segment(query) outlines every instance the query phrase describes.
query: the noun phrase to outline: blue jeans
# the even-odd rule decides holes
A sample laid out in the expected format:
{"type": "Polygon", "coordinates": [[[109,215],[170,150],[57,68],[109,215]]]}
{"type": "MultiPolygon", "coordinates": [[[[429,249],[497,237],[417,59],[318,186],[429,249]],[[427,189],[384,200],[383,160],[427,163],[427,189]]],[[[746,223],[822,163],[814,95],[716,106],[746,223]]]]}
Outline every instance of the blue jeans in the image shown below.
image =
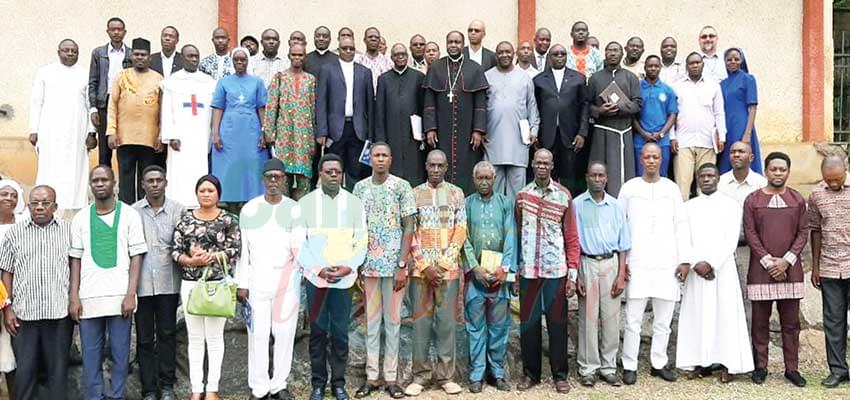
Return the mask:
{"type": "Polygon", "coordinates": [[[80,335],[82,348],[84,393],[86,400],[123,399],[128,369],[132,320],[119,315],[114,316],[84,319],[80,321],[80,335]],[[109,390],[104,390],[102,368],[102,349],[107,333],[109,337],[112,363],[111,370],[111,384],[109,390]]]}
{"type": "MultiPolygon", "coordinates": [[[[662,152],[662,157],[660,169],[660,175],[663,177],[667,177],[671,158],[670,145],[660,145],[662,152]]],[[[634,148],[635,152],[636,170],[636,176],[643,176],[643,167],[640,160],[641,160],[640,156],[642,149],[643,145],[638,145],[636,144],[634,148]]]]}

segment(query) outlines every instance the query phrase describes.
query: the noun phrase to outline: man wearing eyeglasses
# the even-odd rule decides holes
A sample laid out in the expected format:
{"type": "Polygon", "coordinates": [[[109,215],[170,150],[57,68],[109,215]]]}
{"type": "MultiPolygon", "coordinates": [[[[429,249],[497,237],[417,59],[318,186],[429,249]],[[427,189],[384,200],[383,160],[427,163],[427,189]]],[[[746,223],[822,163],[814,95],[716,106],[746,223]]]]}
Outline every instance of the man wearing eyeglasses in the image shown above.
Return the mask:
{"type": "Polygon", "coordinates": [[[479,20],[475,20],[470,23],[468,28],[469,46],[464,47],[464,56],[482,66],[482,73],[497,65],[495,53],[487,48],[483,47],[482,42],[486,34],[486,28],[484,22],[479,20]]]}
{"type": "Polygon", "coordinates": [[[699,42],[704,65],[703,77],[714,79],[718,83],[727,77],[727,73],[725,65],[725,60],[717,53],[717,43],[719,38],[716,30],[713,26],[707,25],[700,30],[699,38],[699,42]]]}
{"type": "Polygon", "coordinates": [[[381,40],[382,39],[380,31],[374,27],[369,27],[364,34],[364,42],[367,52],[355,55],[354,62],[361,64],[369,69],[372,74],[373,90],[377,90],[377,82],[379,77],[385,72],[389,71],[393,67],[393,63],[385,55],[380,52],[381,40]]]}

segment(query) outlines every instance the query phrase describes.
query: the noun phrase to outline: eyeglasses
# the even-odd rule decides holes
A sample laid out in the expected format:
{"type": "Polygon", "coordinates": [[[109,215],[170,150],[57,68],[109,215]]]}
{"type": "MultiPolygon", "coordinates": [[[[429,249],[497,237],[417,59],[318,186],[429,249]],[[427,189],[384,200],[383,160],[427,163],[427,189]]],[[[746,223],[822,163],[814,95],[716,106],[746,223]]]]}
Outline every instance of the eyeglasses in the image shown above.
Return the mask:
{"type": "Polygon", "coordinates": [[[407,53],[406,52],[402,52],[400,53],[395,53],[391,55],[391,57],[396,58],[406,57],[407,55],[407,53]]]}
{"type": "Polygon", "coordinates": [[[36,208],[41,207],[48,208],[52,206],[52,205],[56,203],[53,201],[46,200],[42,201],[31,201],[28,203],[30,208],[36,208]]]}
{"type": "Polygon", "coordinates": [[[340,47],[339,50],[342,51],[351,52],[355,51],[355,48],[353,47],[340,47]]]}
{"type": "Polygon", "coordinates": [[[699,37],[702,39],[707,39],[711,38],[712,39],[717,37],[717,35],[715,34],[703,34],[699,37]]]}
{"type": "Polygon", "coordinates": [[[269,180],[281,180],[285,179],[285,175],[283,174],[274,174],[268,173],[270,174],[265,174],[263,175],[264,179],[269,180]]]}

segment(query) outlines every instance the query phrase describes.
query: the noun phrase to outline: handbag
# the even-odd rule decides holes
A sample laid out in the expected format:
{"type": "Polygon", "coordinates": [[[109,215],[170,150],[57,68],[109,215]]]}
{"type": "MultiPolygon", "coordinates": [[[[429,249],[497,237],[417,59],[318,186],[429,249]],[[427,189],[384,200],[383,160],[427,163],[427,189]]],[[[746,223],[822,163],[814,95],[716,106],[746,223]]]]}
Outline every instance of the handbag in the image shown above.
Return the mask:
{"type": "Polygon", "coordinates": [[[209,266],[205,268],[203,274],[194,287],[190,291],[188,300],[187,311],[190,315],[201,316],[231,318],[235,316],[235,312],[237,299],[237,284],[229,277],[227,257],[219,252],[215,257],[224,270],[224,279],[217,281],[207,281],[209,270],[209,266]]]}

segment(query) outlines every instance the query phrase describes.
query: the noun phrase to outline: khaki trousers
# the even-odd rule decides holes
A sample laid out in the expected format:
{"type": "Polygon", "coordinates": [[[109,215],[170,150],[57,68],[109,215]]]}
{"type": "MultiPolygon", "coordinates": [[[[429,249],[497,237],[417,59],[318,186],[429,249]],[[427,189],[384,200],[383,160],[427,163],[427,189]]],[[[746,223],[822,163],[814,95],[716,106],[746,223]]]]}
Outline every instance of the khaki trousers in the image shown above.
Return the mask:
{"type": "Polygon", "coordinates": [[[611,289],[616,279],[619,267],[617,254],[609,259],[600,261],[587,257],[581,256],[580,277],[584,284],[586,295],[578,298],[579,305],[578,312],[578,341],[577,360],[580,376],[588,376],[598,372],[603,375],[617,373],[617,356],[619,344],[619,330],[621,303],[621,295],[615,298],[611,297],[611,289]]]}
{"type": "MultiPolygon", "coordinates": [[[[690,196],[690,189],[691,185],[694,180],[697,169],[702,165],[706,163],[716,163],[716,155],[713,149],[707,148],[702,148],[692,147],[690,148],[679,148],[674,165],[674,173],[676,182],[680,189],[684,201],[688,200],[690,196]]],[[[699,192],[699,187],[696,191],[699,192]]]]}

